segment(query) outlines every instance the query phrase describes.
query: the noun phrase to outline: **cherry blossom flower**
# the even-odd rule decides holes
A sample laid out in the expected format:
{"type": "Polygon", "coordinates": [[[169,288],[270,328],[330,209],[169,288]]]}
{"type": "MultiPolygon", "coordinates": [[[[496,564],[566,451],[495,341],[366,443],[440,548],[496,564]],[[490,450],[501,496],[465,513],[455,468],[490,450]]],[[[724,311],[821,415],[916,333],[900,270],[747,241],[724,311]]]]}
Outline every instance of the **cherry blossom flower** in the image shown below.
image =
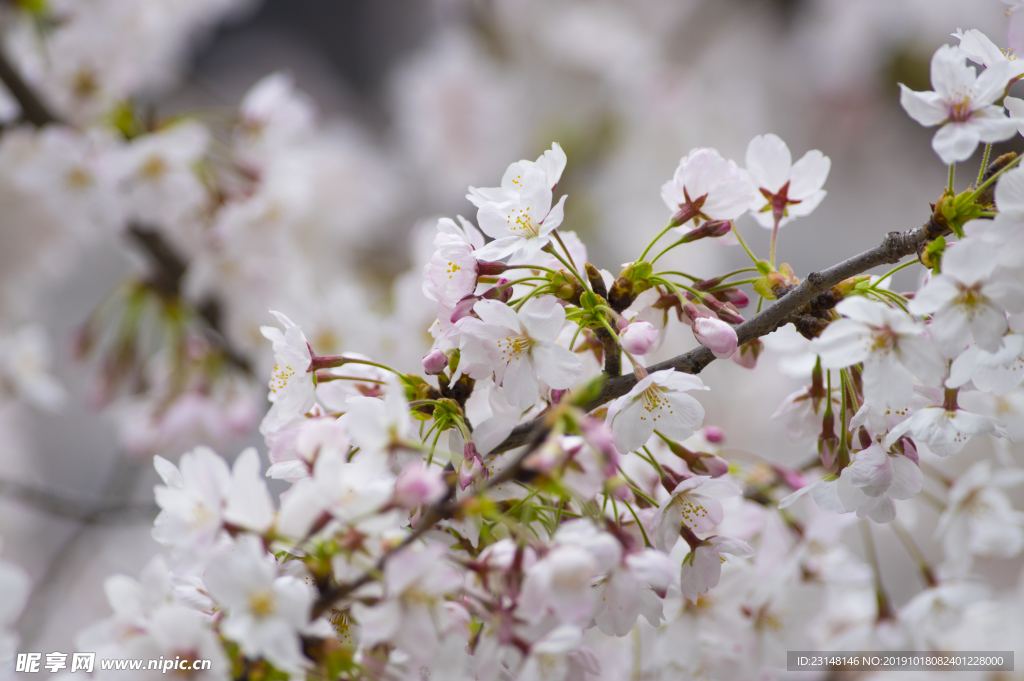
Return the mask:
{"type": "Polygon", "coordinates": [[[370,607],[358,605],[353,608],[353,614],[361,626],[361,644],[369,648],[384,641],[392,643],[418,661],[428,660],[439,644],[441,635],[447,627],[448,613],[445,607],[445,596],[456,590],[462,583],[462,575],[444,560],[444,547],[435,545],[426,547],[407,549],[399,556],[384,565],[384,599],[370,607]]]}
{"type": "Polygon", "coordinates": [[[670,551],[680,537],[680,529],[683,524],[696,534],[707,532],[723,521],[725,513],[720,499],[742,495],[742,491],[736,484],[728,480],[706,476],[694,476],[679,483],[661,506],[657,520],[655,536],[655,545],[662,551],[670,551]]]}
{"type": "Polygon", "coordinates": [[[389,376],[385,381],[385,390],[383,398],[357,396],[349,397],[346,401],[347,412],[341,420],[355,445],[377,456],[401,449],[411,435],[413,428],[403,387],[394,376],[389,376]]]}
{"type": "Polygon", "coordinates": [[[484,299],[477,302],[473,308],[480,320],[468,319],[459,322],[466,335],[483,341],[478,345],[464,345],[462,354],[465,361],[492,370],[510,404],[526,409],[536,404],[539,393],[539,381],[543,381],[552,389],[565,389],[573,387],[582,374],[582,363],[571,351],[555,342],[564,324],[565,311],[553,296],[542,296],[529,299],[518,312],[498,301],[484,299]]]}
{"type": "Polygon", "coordinates": [[[916,323],[905,314],[882,303],[858,296],[841,300],[835,309],[843,318],[832,322],[812,344],[812,348],[821,358],[822,367],[828,369],[840,368],[863,362],[863,382],[865,399],[874,405],[899,404],[907,402],[913,394],[913,380],[915,376],[927,385],[938,386],[944,376],[946,367],[945,361],[931,342],[923,325],[916,323]]]}
{"type": "Polygon", "coordinates": [[[511,164],[503,177],[501,188],[471,188],[467,198],[478,207],[478,222],[482,231],[495,240],[477,250],[476,257],[482,260],[499,260],[511,255],[514,262],[530,260],[551,241],[550,233],[560,225],[564,217],[565,195],[552,207],[553,191],[567,160],[559,145],[555,145],[535,162],[521,161],[511,164]]]}
{"type": "Polygon", "coordinates": [[[314,373],[309,370],[312,360],[309,345],[301,329],[283,314],[270,310],[283,327],[283,331],[275,327],[265,326],[259,328],[264,337],[273,343],[275,364],[269,384],[270,392],[267,397],[273,405],[260,426],[260,433],[267,434],[275,431],[291,420],[308,412],[315,404],[315,390],[314,373]]]}
{"type": "Polygon", "coordinates": [[[952,36],[960,40],[959,46],[969,60],[989,68],[1006,61],[1010,65],[1009,78],[1014,79],[1024,75],[1024,61],[1017,60],[1012,52],[1002,50],[982,32],[976,29],[972,29],[965,31],[958,29],[952,36]]]}
{"type": "Polygon", "coordinates": [[[1003,61],[993,64],[978,77],[975,68],[965,65],[967,54],[959,47],[943,45],[934,54],[931,61],[931,78],[934,91],[916,92],[901,84],[900,103],[910,116],[925,127],[941,126],[933,138],[932,147],[946,165],[966,160],[973,154],[979,142],[995,142],[1009,139],[1016,131],[1016,125],[995,102],[1003,96],[1011,71],[1009,62],[1003,61]]]}
{"type": "Polygon", "coordinates": [[[442,330],[447,330],[452,324],[451,318],[457,303],[464,298],[473,294],[476,288],[479,268],[475,251],[484,246],[483,235],[471,224],[459,215],[461,227],[448,218],[442,218],[438,222],[434,245],[435,250],[424,270],[423,291],[428,298],[437,301],[439,322],[442,330]]]}
{"type": "Polygon", "coordinates": [[[273,505],[264,480],[260,473],[259,457],[254,448],[248,448],[240,454],[231,471],[223,459],[207,447],[199,447],[181,457],[180,468],[160,456],[154,456],[154,466],[166,485],[154,488],[157,505],[162,509],[154,523],[153,536],[158,542],[175,547],[179,551],[190,549],[204,550],[210,548],[220,537],[222,526],[226,522],[261,533],[269,529],[273,521],[273,505]]]}
{"type": "Polygon", "coordinates": [[[700,426],[704,417],[704,409],[696,399],[686,393],[692,390],[704,390],[708,389],[698,377],[668,369],[655,372],[644,377],[625,395],[610,403],[605,421],[610,424],[620,451],[629,452],[640,448],[649,440],[655,429],[676,440],[684,440],[692,435],[700,426]]]}
{"type": "Polygon", "coordinates": [[[661,195],[664,202],[674,213],[672,223],[686,233],[688,224],[698,219],[709,220],[733,220],[750,208],[755,198],[755,189],[733,161],[722,158],[716,150],[708,148],[696,148],[682,158],[672,180],[663,185],[661,195]]]}
{"type": "MultiPolygon", "coordinates": [[[[950,388],[958,388],[970,382],[977,388],[998,397],[1006,394],[1019,384],[1024,376],[1024,334],[1017,330],[1013,330],[1003,337],[1000,347],[995,352],[988,352],[973,344],[958,356],[952,363],[945,385],[950,388]]],[[[1011,325],[1020,324],[1023,320],[1014,322],[1014,317],[1020,319],[1021,315],[1014,315],[1010,321],[1011,325]]]]}
{"type": "Polygon", "coordinates": [[[314,596],[312,588],[296,576],[280,575],[275,558],[267,553],[259,539],[251,535],[243,535],[231,552],[213,559],[205,574],[205,581],[213,598],[226,609],[227,613],[221,624],[221,630],[225,637],[239,644],[247,658],[264,658],[280,670],[293,674],[301,674],[310,661],[302,654],[300,635],[316,628],[311,626],[309,615],[314,596]]]}
{"type": "Polygon", "coordinates": [[[934,453],[940,456],[950,456],[959,453],[973,436],[987,434],[1005,438],[1005,432],[996,419],[969,411],[957,406],[951,408],[947,403],[934,404],[916,410],[911,416],[889,430],[885,443],[890,448],[902,435],[909,435],[917,443],[924,443],[934,453]]]}
{"type": "Polygon", "coordinates": [[[753,137],[746,151],[746,169],[760,194],[750,212],[761,226],[769,228],[783,226],[797,217],[807,216],[820,204],[827,193],[822,188],[828,176],[831,164],[830,159],[817,150],[808,151],[801,159],[793,163],[789,148],[782,139],[773,134],[753,137]]]}
{"type": "Polygon", "coordinates": [[[515,678],[521,681],[558,681],[564,679],[582,679],[592,675],[600,675],[601,667],[594,654],[583,643],[583,631],[577,626],[566,624],[555,628],[540,638],[531,645],[529,654],[515,678]]]}
{"type": "Polygon", "coordinates": [[[712,350],[716,357],[720,359],[729,358],[736,352],[738,341],[736,333],[732,326],[719,319],[711,317],[699,317],[693,320],[691,327],[695,337],[700,344],[712,350]]]}
{"type": "Polygon", "coordinates": [[[1024,307],[1024,288],[1005,271],[998,269],[998,253],[995,247],[980,240],[968,239],[945,251],[943,255],[941,273],[932,277],[910,302],[909,310],[916,315],[931,314],[930,332],[940,350],[948,357],[954,357],[964,350],[972,338],[981,348],[990,352],[997,350],[1008,327],[1005,312],[1020,312],[1024,307]]]}
{"type": "Polygon", "coordinates": [[[726,561],[725,554],[747,559],[755,554],[753,550],[745,541],[723,536],[714,536],[704,540],[686,556],[681,566],[680,585],[684,597],[695,603],[698,601],[700,595],[717,586],[721,577],[722,564],[726,561]]]}
{"type": "Polygon", "coordinates": [[[30,324],[21,327],[7,337],[0,337],[0,384],[28,403],[49,411],[57,411],[67,399],[67,394],[63,386],[51,375],[52,367],[52,349],[48,334],[41,325],[30,324]]]}
{"type": "Polygon", "coordinates": [[[1004,490],[1024,483],[1024,471],[1017,469],[994,469],[990,461],[984,460],[976,463],[957,479],[949,493],[949,502],[939,521],[936,533],[943,541],[946,557],[957,572],[965,572],[969,569],[974,556],[1007,558],[1017,555],[1024,547],[1024,515],[1014,509],[1004,490]]]}
{"type": "Polygon", "coordinates": [[[917,463],[908,456],[888,452],[876,443],[854,454],[851,465],[843,469],[836,487],[840,502],[848,511],[855,512],[859,518],[869,517],[876,522],[890,522],[896,515],[894,500],[904,500],[912,498],[921,490],[923,476],[917,463]]]}
{"type": "Polygon", "coordinates": [[[667,555],[651,548],[641,552],[626,554],[621,563],[607,575],[597,592],[597,608],[594,618],[599,629],[609,636],[625,636],[633,629],[639,616],[643,615],[652,626],[659,627],[663,618],[662,601],[657,592],[663,593],[672,579],[672,564],[667,555]]]}

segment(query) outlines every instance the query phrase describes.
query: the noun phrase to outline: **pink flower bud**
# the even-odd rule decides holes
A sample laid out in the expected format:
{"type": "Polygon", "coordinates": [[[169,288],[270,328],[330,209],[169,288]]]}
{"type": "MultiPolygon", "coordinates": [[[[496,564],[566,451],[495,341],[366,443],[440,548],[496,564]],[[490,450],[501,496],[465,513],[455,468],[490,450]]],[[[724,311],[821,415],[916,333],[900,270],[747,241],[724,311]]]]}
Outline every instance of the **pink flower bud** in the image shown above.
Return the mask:
{"type": "Polygon", "coordinates": [[[700,344],[711,349],[717,358],[721,359],[731,357],[736,350],[738,341],[735,330],[723,321],[711,318],[701,318],[694,321],[692,327],[694,335],[700,344]]]}
{"type": "Polygon", "coordinates": [[[724,441],[724,431],[718,426],[704,426],[703,433],[705,438],[709,443],[716,444],[720,443],[724,441]]]}
{"type": "Polygon", "coordinates": [[[748,306],[750,301],[746,293],[739,289],[734,287],[714,291],[713,295],[719,300],[733,304],[737,308],[744,308],[748,306]]]}
{"type": "Polygon", "coordinates": [[[729,463],[717,455],[700,451],[699,457],[695,465],[695,472],[704,473],[713,477],[720,477],[728,473],[729,469],[729,463]]]}
{"type": "Polygon", "coordinates": [[[775,472],[788,486],[794,490],[800,489],[807,485],[807,480],[801,471],[780,466],[772,466],[775,472]]]}
{"type": "Polygon", "coordinates": [[[428,467],[421,463],[415,462],[405,468],[398,477],[395,484],[395,504],[405,508],[414,508],[421,505],[433,503],[444,497],[448,489],[444,481],[441,469],[436,467],[428,467]]]}
{"type": "Polygon", "coordinates": [[[444,371],[448,363],[448,359],[444,352],[440,348],[435,348],[422,358],[422,365],[425,372],[429,375],[439,375],[444,371]]]}
{"type": "Polygon", "coordinates": [[[636,321],[629,324],[620,334],[620,338],[624,349],[631,354],[636,355],[644,355],[652,349],[658,338],[658,331],[651,323],[644,321],[636,321]]]}
{"type": "Polygon", "coordinates": [[[474,443],[470,442],[465,444],[464,449],[464,458],[458,469],[458,482],[460,489],[464,490],[479,478],[487,478],[489,473],[474,443]]]}

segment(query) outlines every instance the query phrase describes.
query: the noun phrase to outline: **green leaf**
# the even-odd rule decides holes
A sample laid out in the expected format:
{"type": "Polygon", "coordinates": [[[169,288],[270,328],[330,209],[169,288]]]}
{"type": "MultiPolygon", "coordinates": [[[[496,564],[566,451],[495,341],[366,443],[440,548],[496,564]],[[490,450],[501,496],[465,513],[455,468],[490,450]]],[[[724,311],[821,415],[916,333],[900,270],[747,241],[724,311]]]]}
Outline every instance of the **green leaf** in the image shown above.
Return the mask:
{"type": "Polygon", "coordinates": [[[752,286],[755,292],[756,292],[764,298],[771,300],[775,300],[775,295],[766,276],[755,281],[752,286]]]}
{"type": "Polygon", "coordinates": [[[758,271],[762,276],[766,276],[771,273],[773,269],[771,265],[768,261],[762,260],[758,260],[755,264],[758,271]]]}

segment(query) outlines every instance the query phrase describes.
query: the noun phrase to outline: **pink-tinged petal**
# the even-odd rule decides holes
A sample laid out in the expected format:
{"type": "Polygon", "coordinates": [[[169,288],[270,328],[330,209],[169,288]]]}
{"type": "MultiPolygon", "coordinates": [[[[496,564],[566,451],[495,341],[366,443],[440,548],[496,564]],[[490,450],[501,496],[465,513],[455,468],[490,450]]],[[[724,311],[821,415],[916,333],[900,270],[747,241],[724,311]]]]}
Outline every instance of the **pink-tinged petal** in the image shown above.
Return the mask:
{"type": "Polygon", "coordinates": [[[532,351],[533,358],[538,376],[551,388],[559,390],[571,388],[579,381],[583,371],[582,363],[575,354],[563,346],[549,342],[535,344],[532,351]]]}
{"type": "Polygon", "coordinates": [[[980,140],[988,143],[1008,140],[1016,135],[1018,130],[1018,121],[1007,117],[1002,107],[990,105],[973,112],[967,124],[972,126],[977,130],[980,140]]]}
{"type": "Polygon", "coordinates": [[[901,93],[900,98],[900,104],[911,117],[920,124],[926,127],[932,127],[945,121],[948,117],[948,112],[941,96],[935,92],[918,92],[911,90],[904,85],[900,84],[901,93]]]}
{"type": "Polygon", "coordinates": [[[705,411],[701,404],[694,398],[687,394],[673,393],[663,393],[670,407],[661,409],[661,417],[657,422],[657,429],[672,439],[683,440],[692,436],[703,422],[705,411]]]}
{"type": "Polygon", "coordinates": [[[878,444],[874,444],[855,454],[853,463],[848,469],[851,483],[855,486],[861,488],[864,493],[870,496],[879,496],[888,490],[893,481],[894,475],[893,466],[887,453],[878,444]]]}
{"type": "Polygon", "coordinates": [[[524,409],[532,407],[537,401],[539,397],[539,384],[532,361],[522,357],[509,362],[502,380],[502,386],[504,394],[509,404],[524,409]]]}
{"type": "MultiPolygon", "coordinates": [[[[1019,218],[1024,216],[1024,168],[1013,168],[1002,175],[997,182],[995,190],[995,197],[998,208],[1001,215],[1012,215],[1019,218]]],[[[1022,110],[1020,116],[1024,117],[1024,100],[1016,100],[1022,110]]],[[[1006,98],[1007,102],[1012,98],[1006,98]]]]}
{"type": "Polygon", "coordinates": [[[904,456],[891,457],[894,473],[892,484],[887,491],[887,495],[892,498],[902,500],[911,499],[919,493],[922,487],[923,475],[918,465],[904,456]]]}
{"type": "Polygon", "coordinates": [[[1008,60],[1004,59],[988,66],[985,70],[977,79],[974,89],[976,102],[982,104],[992,104],[1004,95],[1007,86],[1012,76],[1011,71],[1011,64],[1008,60]]]}
{"type": "Polygon", "coordinates": [[[490,325],[514,331],[518,333],[521,332],[521,326],[520,319],[514,310],[507,305],[499,301],[487,299],[481,299],[475,303],[473,309],[483,322],[490,325]]]}
{"type": "Polygon", "coordinates": [[[973,155],[981,139],[979,130],[975,126],[961,122],[948,122],[937,131],[932,140],[932,148],[946,165],[950,165],[956,162],[967,160],[973,155]]]}
{"type": "Polygon", "coordinates": [[[474,256],[481,261],[495,261],[504,259],[513,253],[521,247],[524,241],[521,237],[515,236],[503,236],[492,241],[474,252],[474,256]]]}
{"type": "MultiPolygon", "coordinates": [[[[651,437],[655,428],[655,422],[650,418],[646,418],[646,414],[642,400],[627,400],[610,420],[616,444],[621,452],[625,453],[636,450],[643,446],[651,437]]],[[[611,408],[608,413],[611,415],[611,408]]]]}
{"type": "MultiPolygon", "coordinates": [[[[552,341],[556,339],[565,322],[565,310],[554,296],[538,296],[528,300],[518,311],[518,317],[530,338],[541,341],[552,341]]],[[[503,306],[512,311],[508,306],[503,306]]]]}
{"type": "Polygon", "coordinates": [[[965,64],[966,54],[958,47],[943,44],[933,55],[930,66],[931,82],[934,90],[945,98],[950,99],[964,96],[960,93],[970,92],[976,80],[976,69],[965,64]]]}
{"type": "Polygon", "coordinates": [[[659,550],[668,553],[679,539],[682,520],[682,514],[678,505],[670,501],[661,510],[655,533],[655,545],[659,550]]]}
{"type": "Polygon", "coordinates": [[[792,158],[789,148],[781,138],[773,134],[755,136],[748,145],[745,159],[747,169],[758,186],[767,190],[772,193],[776,193],[791,178],[792,158]]]}
{"type": "Polygon", "coordinates": [[[896,517],[896,512],[895,505],[892,499],[886,496],[881,498],[878,504],[865,515],[874,522],[882,524],[892,522],[896,517]]]}
{"type": "Polygon", "coordinates": [[[568,195],[563,195],[559,200],[542,219],[543,220],[539,232],[541,236],[548,235],[555,229],[561,225],[564,220],[564,205],[568,195]]]}
{"type": "MultiPolygon", "coordinates": [[[[794,164],[790,176],[790,187],[787,195],[790,199],[799,200],[806,202],[810,197],[821,190],[828,177],[831,165],[830,159],[818,150],[810,150],[803,157],[794,164]]],[[[797,204],[790,209],[798,208],[802,204],[797,204]]]]}
{"type": "Polygon", "coordinates": [[[685,203],[685,196],[682,187],[674,181],[669,181],[664,183],[661,189],[661,196],[667,207],[674,212],[679,210],[681,204],[685,203]]]}

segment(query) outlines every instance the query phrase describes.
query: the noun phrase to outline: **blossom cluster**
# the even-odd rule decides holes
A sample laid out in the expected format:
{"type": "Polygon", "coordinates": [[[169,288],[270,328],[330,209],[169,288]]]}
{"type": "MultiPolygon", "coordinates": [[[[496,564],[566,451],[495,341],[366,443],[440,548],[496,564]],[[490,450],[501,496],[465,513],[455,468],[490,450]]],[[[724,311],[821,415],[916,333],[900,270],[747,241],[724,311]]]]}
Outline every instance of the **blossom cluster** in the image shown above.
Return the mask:
{"type": "MultiPolygon", "coordinates": [[[[18,190],[39,199],[39,210],[73,214],[81,238],[124,235],[147,247],[158,267],[115,294],[79,331],[78,350],[99,360],[95,401],[106,404],[131,385],[157,385],[125,408],[123,440],[138,454],[151,454],[160,480],[153,538],[166,548],[138,577],[112,576],[104,586],[113,614],[80,632],[75,645],[105,658],[210,659],[202,678],[462,679],[771,678],[784,668],[786,649],[946,648],[969,639],[999,605],[970,576],[976,558],[1010,558],[1024,551],[1024,522],[1005,491],[1024,481],[1007,450],[951,481],[933,466],[983,439],[1015,440],[1024,424],[1024,170],[1013,153],[990,160],[990,145],[1024,132],[1024,102],[1005,95],[1024,70],[980,32],[968,30],[932,58],[932,92],[901,91],[901,104],[917,122],[938,128],[933,145],[950,177],[906,262],[879,277],[856,271],[769,325],[759,323],[814,282],[779,260],[781,228],[821,206],[832,161],[816,149],[796,160],[779,135],[752,138],[741,165],[710,148],[690,149],[661,188],[667,223],[617,273],[593,265],[581,236],[562,228],[570,199],[559,187],[570,160],[557,142],[536,159],[512,162],[496,187],[468,187],[475,216],[437,219],[421,269],[399,283],[430,302],[397,312],[406,324],[387,338],[397,344],[411,329],[430,338],[430,351],[401,366],[402,352],[367,354],[383,337],[350,288],[320,289],[319,270],[332,267],[330,240],[293,238],[295,233],[349,238],[391,203],[357,134],[321,129],[312,106],[283,73],[266,77],[243,100],[224,153],[212,127],[189,117],[156,123],[127,106],[115,126],[19,128],[0,137],[0,156],[17,169],[18,190]],[[723,430],[705,422],[703,366],[719,358],[754,371],[765,348],[785,345],[807,383],[776,411],[807,461],[800,469],[732,456],[723,430]],[[885,595],[870,524],[891,524],[919,567],[926,588],[899,609],[885,595]],[[667,270],[662,257],[704,238],[742,248],[750,266],[730,273],[667,270]],[[259,420],[247,374],[269,375],[268,410],[258,425],[270,466],[250,447],[228,462],[207,445],[185,446],[180,433],[215,445],[259,420]],[[943,565],[933,568],[902,527],[921,498],[939,502],[943,565]],[[690,329],[696,348],[667,363],[645,366],[677,326],[690,329]],[[987,143],[978,180],[957,194],[953,164],[970,159],[981,142],[987,143]],[[142,321],[153,314],[166,325],[166,345],[144,362],[142,321]],[[840,541],[841,530],[859,519],[868,549],[862,561],[840,541]],[[750,223],[771,232],[768,257],[758,257],[742,236],[750,223]],[[920,287],[903,293],[891,289],[895,271],[921,264],[920,287]],[[254,367],[237,350],[269,346],[274,367],[254,367]],[[300,249],[309,269],[276,270],[300,249]],[[924,489],[926,478],[943,487],[945,502],[924,489]],[[276,500],[267,478],[287,488],[276,500]],[[277,305],[302,299],[307,310],[277,305]],[[341,210],[357,194],[360,210],[341,210]]],[[[66,395],[50,375],[46,339],[29,325],[1,341],[0,388],[44,408],[57,408],[66,395]]],[[[100,64],[95,109],[70,105],[81,92],[39,75],[43,92],[68,119],[88,118],[134,87],[140,75],[100,64]]],[[[12,596],[0,611],[0,660],[16,649],[10,627],[24,606],[29,581],[19,568],[0,561],[0,587],[12,596]]],[[[60,6],[56,45],[72,48],[77,14],[60,6]]],[[[80,87],[83,66],[59,49],[45,68],[75,68],[80,87]]],[[[213,3],[187,21],[200,24],[232,3],[213,3]]],[[[169,58],[156,42],[152,63],[169,58]]]]}

